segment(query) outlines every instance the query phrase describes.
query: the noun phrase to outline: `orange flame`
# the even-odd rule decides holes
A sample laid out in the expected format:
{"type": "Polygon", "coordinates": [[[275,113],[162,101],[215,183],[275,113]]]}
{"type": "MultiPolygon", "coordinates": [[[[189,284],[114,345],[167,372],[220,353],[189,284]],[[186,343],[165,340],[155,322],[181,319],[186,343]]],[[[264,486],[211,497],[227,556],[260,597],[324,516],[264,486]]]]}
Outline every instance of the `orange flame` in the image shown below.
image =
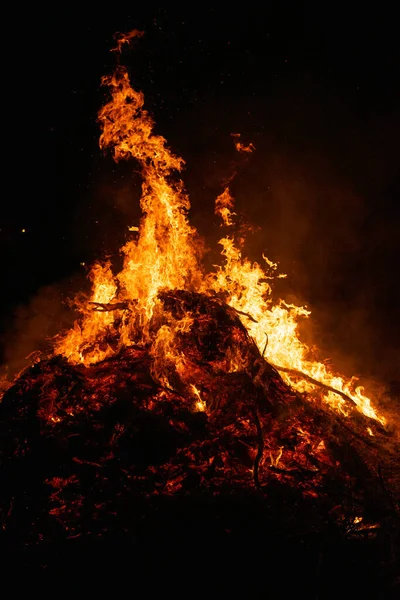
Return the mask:
{"type": "Polygon", "coordinates": [[[223,224],[229,227],[233,225],[233,220],[232,220],[235,215],[232,211],[234,201],[227,186],[224,191],[217,197],[215,204],[215,213],[221,217],[223,224]]]}
{"type": "MultiPolygon", "coordinates": [[[[236,247],[233,238],[227,237],[220,239],[225,264],[207,277],[207,285],[216,292],[226,292],[229,297],[228,304],[242,313],[250,314],[253,320],[241,315],[242,320],[262,353],[265,346],[265,335],[269,336],[266,357],[270,363],[289,369],[300,371],[313,378],[348,395],[363,414],[384,424],[386,420],[383,416],[379,416],[366,395],[362,386],[354,387],[355,377],[346,383],[344,378],[332,373],[323,362],[309,360],[310,350],[306,344],[301,341],[298,335],[298,318],[307,317],[311,314],[306,308],[288,304],[281,299],[276,305],[271,302],[272,288],[268,281],[274,279],[277,265],[264,256],[262,256],[267,266],[263,269],[258,263],[251,263],[248,259],[242,258],[241,251],[236,247]]],[[[316,387],[310,382],[282,373],[283,378],[293,387],[300,392],[312,392],[316,387]]],[[[325,401],[344,415],[348,415],[347,404],[343,398],[329,391],[324,397],[325,401]]],[[[231,198],[228,190],[224,190],[224,196],[231,198]]],[[[225,223],[226,215],[219,211],[225,223]]],[[[230,217],[235,213],[229,212],[230,217]]],[[[277,277],[286,277],[281,274],[277,277]]]]}
{"type": "Polygon", "coordinates": [[[241,135],[240,133],[234,133],[230,135],[234,138],[234,144],[237,151],[241,153],[252,153],[255,149],[254,143],[250,143],[247,145],[240,141],[241,135]]]}
{"type": "MultiPolygon", "coordinates": [[[[124,256],[123,269],[115,276],[109,263],[96,265],[91,269],[92,293],[89,299],[76,299],[82,320],[71,331],[57,337],[54,349],[73,363],[93,364],[114,354],[122,347],[137,343],[150,343],[154,360],[153,375],[166,386],[172,387],[163,367],[167,361],[174,364],[176,372],[184,374],[187,365],[173,342],[178,330],[190,330],[191,315],[174,326],[165,314],[158,296],[160,291],[177,289],[211,294],[222,292],[231,307],[250,316],[241,315],[242,322],[268,361],[285,368],[299,371],[350,396],[363,414],[384,424],[385,420],[371,404],[362,387],[354,387],[354,381],[334,374],[324,363],[311,360],[309,347],[299,339],[298,320],[311,314],[306,308],[281,301],[273,302],[271,283],[277,275],[277,265],[263,255],[264,265],[253,263],[243,256],[232,236],[221,238],[223,263],[215,272],[204,274],[201,265],[202,247],[195,229],[190,225],[187,215],[190,204],[181,180],[177,177],[185,162],[170,151],[164,138],[153,133],[153,120],[144,107],[144,96],[131,87],[127,70],[119,66],[114,74],[103,78],[102,83],[111,91],[111,100],[100,110],[98,118],[102,128],[99,147],[112,149],[115,160],[134,158],[139,163],[143,179],[141,205],[143,215],[139,228],[130,227],[130,231],[138,231],[138,236],[128,241],[121,251],[124,256]],[[269,343],[265,349],[266,334],[269,343]]],[[[227,227],[234,227],[233,199],[227,186],[216,201],[216,212],[227,227]]],[[[298,391],[315,392],[315,384],[283,371],[283,378],[298,391]]],[[[324,394],[325,401],[342,414],[348,414],[346,400],[330,391],[324,394]]],[[[248,153],[255,149],[253,145],[243,145],[238,134],[233,134],[237,151],[248,153]]],[[[134,31],[118,38],[118,50],[140,33],[134,31]]],[[[205,407],[196,386],[187,379],[200,406],[205,407]]],[[[240,357],[232,357],[232,370],[240,369],[240,357]]],[[[280,456],[273,459],[276,465],[280,456]]]]}
{"type": "MultiPolygon", "coordinates": [[[[202,276],[199,264],[200,243],[197,238],[197,231],[188,223],[187,214],[190,204],[181,181],[172,181],[170,177],[172,171],[180,171],[184,160],[174,156],[166,146],[165,139],[152,133],[153,122],[147,111],[143,110],[143,95],[131,88],[128,75],[124,68],[118,68],[114,75],[103,78],[103,85],[109,86],[113,99],[100,110],[99,119],[103,129],[100,141],[101,148],[112,147],[115,160],[133,157],[138,161],[142,169],[143,179],[141,205],[144,215],[140,224],[138,239],[131,239],[122,249],[124,264],[120,273],[115,277],[108,264],[104,269],[97,266],[92,270],[90,277],[93,283],[93,291],[89,302],[109,304],[112,300],[126,301],[135,315],[135,319],[123,319],[118,329],[119,345],[129,345],[135,341],[147,339],[149,323],[159,303],[157,297],[160,289],[196,289],[202,276]]],[[[87,364],[106,358],[112,351],[110,347],[103,349],[105,330],[111,327],[121,315],[116,312],[93,313],[79,303],[84,316],[83,324],[77,326],[64,337],[58,338],[55,351],[62,353],[71,361],[87,364]],[[96,346],[95,350],[85,353],[88,345],[96,346]]]]}
{"type": "Polygon", "coordinates": [[[133,30],[127,33],[116,33],[114,37],[117,43],[117,46],[110,50],[121,53],[123,45],[125,44],[129,45],[133,38],[143,37],[143,32],[138,30],[133,30]]]}

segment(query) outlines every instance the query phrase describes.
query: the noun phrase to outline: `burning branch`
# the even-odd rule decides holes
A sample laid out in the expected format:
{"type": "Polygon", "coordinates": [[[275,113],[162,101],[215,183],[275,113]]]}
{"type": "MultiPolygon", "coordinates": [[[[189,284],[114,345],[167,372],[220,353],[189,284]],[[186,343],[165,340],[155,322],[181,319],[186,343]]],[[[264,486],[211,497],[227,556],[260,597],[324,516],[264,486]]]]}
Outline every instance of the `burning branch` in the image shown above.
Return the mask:
{"type": "Polygon", "coordinates": [[[246,312],[238,310],[239,309],[234,308],[235,312],[241,315],[245,316],[251,320],[252,322],[257,323],[259,322],[251,316],[251,315],[246,312]]]}
{"type": "Polygon", "coordinates": [[[278,371],[287,373],[287,374],[295,376],[304,380],[327,391],[337,394],[347,401],[352,403],[357,406],[356,402],[350,396],[343,392],[331,386],[321,382],[302,372],[295,369],[280,366],[270,363],[272,367],[273,367],[278,371]]]}
{"type": "Polygon", "coordinates": [[[94,305],[93,310],[101,312],[105,312],[117,310],[125,310],[129,309],[129,307],[128,302],[109,303],[105,303],[95,302],[91,301],[93,302],[89,302],[89,304],[94,305]]]}

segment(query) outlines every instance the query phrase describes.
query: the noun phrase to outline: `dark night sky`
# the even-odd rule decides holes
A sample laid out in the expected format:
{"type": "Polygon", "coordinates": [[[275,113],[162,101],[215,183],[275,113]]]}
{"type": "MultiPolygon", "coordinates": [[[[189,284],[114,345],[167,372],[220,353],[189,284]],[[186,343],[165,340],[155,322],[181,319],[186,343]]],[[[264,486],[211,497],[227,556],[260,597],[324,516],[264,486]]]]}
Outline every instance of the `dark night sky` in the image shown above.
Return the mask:
{"type": "Polygon", "coordinates": [[[398,374],[400,213],[399,208],[399,52],[395,15],[378,8],[368,14],[364,10],[351,14],[324,6],[318,12],[268,4],[266,8],[183,8],[175,9],[139,8],[125,14],[112,9],[106,14],[85,16],[72,9],[32,15],[14,33],[12,45],[18,47],[18,60],[11,61],[7,83],[10,120],[15,124],[10,143],[10,167],[5,176],[0,226],[3,289],[1,319],[3,358],[11,363],[41,344],[39,339],[56,331],[66,318],[60,302],[80,287],[85,269],[79,264],[117,253],[128,232],[127,226],[137,222],[140,184],[132,164],[115,165],[99,151],[96,113],[107,97],[99,78],[112,70],[116,58],[109,52],[114,31],[145,30],[145,37],[123,55],[136,88],[145,92],[146,105],[172,149],[187,161],[183,176],[192,200],[192,221],[212,243],[219,233],[213,217],[213,202],[237,160],[229,133],[239,132],[258,149],[249,161],[241,165],[232,187],[238,210],[261,229],[249,238],[249,252],[256,260],[264,250],[290,276],[281,292],[309,305],[314,313],[312,337],[341,370],[388,381],[400,378],[398,374]]]}

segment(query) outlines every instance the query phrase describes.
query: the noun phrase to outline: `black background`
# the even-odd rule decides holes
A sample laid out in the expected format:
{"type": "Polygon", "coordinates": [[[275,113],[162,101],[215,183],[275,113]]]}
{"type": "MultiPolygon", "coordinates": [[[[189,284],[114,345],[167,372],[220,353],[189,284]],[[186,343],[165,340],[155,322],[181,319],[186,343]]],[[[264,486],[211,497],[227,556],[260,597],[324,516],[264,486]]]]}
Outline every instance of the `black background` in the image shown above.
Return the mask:
{"type": "Polygon", "coordinates": [[[99,128],[95,115],[108,96],[99,79],[115,67],[113,33],[137,28],[145,30],[145,37],[123,52],[122,60],[129,68],[135,88],[143,90],[147,108],[156,120],[156,132],[166,137],[171,148],[187,161],[183,177],[192,202],[191,219],[213,248],[221,232],[213,214],[213,201],[235,168],[238,174],[232,185],[238,211],[260,229],[248,237],[248,254],[258,261],[264,251],[289,277],[278,285],[277,293],[310,306],[314,317],[303,333],[343,372],[390,383],[398,378],[400,216],[399,211],[399,54],[395,14],[382,5],[368,13],[364,7],[344,10],[333,4],[309,8],[269,3],[261,9],[253,4],[215,8],[198,4],[177,9],[134,6],[134,10],[59,8],[49,12],[36,6],[31,14],[22,11],[9,25],[4,50],[4,149],[7,155],[0,223],[2,266],[1,323],[3,360],[13,370],[23,366],[26,354],[43,346],[43,340],[69,321],[70,316],[63,302],[84,286],[85,265],[109,255],[117,262],[118,250],[139,218],[140,181],[133,164],[116,165],[98,149],[99,128]],[[239,132],[257,147],[249,161],[238,160],[229,134],[239,132]]]}

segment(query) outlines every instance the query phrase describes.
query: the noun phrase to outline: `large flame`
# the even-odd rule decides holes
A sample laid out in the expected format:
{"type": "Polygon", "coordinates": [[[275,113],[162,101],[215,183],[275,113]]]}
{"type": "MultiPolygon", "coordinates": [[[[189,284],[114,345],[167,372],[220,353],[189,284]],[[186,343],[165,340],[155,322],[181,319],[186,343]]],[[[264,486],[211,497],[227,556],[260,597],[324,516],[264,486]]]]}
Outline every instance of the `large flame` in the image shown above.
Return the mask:
{"type": "MultiPolygon", "coordinates": [[[[163,363],[172,361],[180,374],[184,374],[186,364],[173,342],[178,328],[169,321],[158,298],[160,291],[177,289],[212,294],[223,294],[225,301],[240,313],[242,321],[268,362],[280,367],[284,378],[299,391],[315,392],[316,388],[310,377],[349,396],[363,414],[384,424],[384,417],[378,414],[361,387],[354,387],[354,379],[348,380],[333,373],[324,363],[312,360],[308,346],[299,339],[298,321],[311,313],[303,307],[288,304],[282,300],[273,303],[271,285],[277,274],[277,265],[263,255],[264,265],[250,262],[242,253],[242,243],[235,243],[233,199],[227,187],[216,200],[216,212],[230,232],[221,240],[223,264],[210,273],[204,273],[201,264],[201,244],[196,231],[188,221],[189,200],[178,176],[184,162],[170,151],[164,138],[153,133],[153,120],[143,106],[145,97],[131,87],[127,70],[119,66],[114,74],[103,78],[102,83],[111,91],[111,100],[98,112],[102,131],[99,146],[112,149],[115,160],[134,158],[140,165],[143,180],[141,202],[143,216],[139,228],[121,250],[124,256],[123,269],[115,275],[110,264],[95,264],[91,271],[92,293],[90,298],[77,298],[77,305],[82,317],[71,330],[56,339],[55,350],[73,363],[94,364],[117,353],[121,348],[134,344],[150,344],[155,363],[153,374],[164,386],[170,384],[163,370],[163,363]],[[302,378],[290,371],[300,371],[307,376],[302,378]]],[[[347,415],[347,405],[343,397],[331,391],[325,391],[324,399],[336,410],[347,415]]],[[[189,383],[198,411],[205,407],[194,381],[189,383]]],[[[255,149],[253,145],[244,145],[235,133],[234,142],[239,152],[249,153],[255,149]]],[[[117,50],[140,32],[132,32],[119,40],[117,50]]],[[[191,328],[191,316],[179,322],[180,331],[191,328]]],[[[231,371],[240,369],[240,356],[230,359],[231,371]]]]}
{"type": "MultiPolygon", "coordinates": [[[[244,314],[241,318],[249,333],[256,342],[259,349],[271,363],[289,371],[300,371],[308,376],[342,392],[351,398],[363,414],[384,424],[386,420],[376,412],[361,386],[354,387],[355,377],[348,381],[343,377],[333,374],[324,363],[310,359],[311,352],[308,346],[300,340],[298,332],[298,321],[300,317],[308,317],[311,313],[303,307],[288,304],[282,300],[274,304],[271,299],[272,291],[270,283],[276,276],[277,265],[264,256],[265,267],[243,258],[240,250],[235,244],[233,236],[220,239],[225,262],[215,273],[211,273],[207,278],[207,286],[216,292],[221,292],[227,295],[227,303],[244,314]]],[[[232,227],[234,214],[230,211],[234,204],[227,188],[217,200],[217,210],[226,226],[232,227]]],[[[312,392],[316,386],[307,379],[301,379],[283,371],[282,376],[291,386],[301,392],[312,392]]],[[[324,397],[326,401],[344,415],[348,415],[347,404],[343,397],[328,390],[324,397]]],[[[286,277],[281,274],[276,277],[286,277]]]]}
{"type": "MultiPolygon", "coordinates": [[[[143,178],[141,206],[144,215],[141,222],[137,238],[132,238],[122,249],[124,264],[120,273],[114,277],[108,265],[95,265],[90,274],[94,289],[89,303],[103,304],[126,301],[130,304],[135,318],[123,319],[118,328],[119,345],[128,345],[135,341],[148,339],[148,328],[152,317],[157,308],[157,296],[160,289],[196,289],[200,285],[201,273],[198,259],[200,244],[196,230],[188,223],[187,214],[190,204],[181,181],[171,178],[171,172],[180,172],[184,160],[173,155],[167,147],[165,139],[153,134],[153,122],[147,111],[143,110],[143,94],[131,88],[127,71],[121,67],[111,76],[104,77],[102,83],[110,88],[113,99],[100,110],[99,117],[103,132],[100,138],[100,147],[113,149],[115,161],[133,157],[140,163],[143,178]]],[[[73,362],[93,363],[108,357],[117,348],[104,347],[106,333],[121,317],[120,311],[93,311],[87,303],[79,302],[79,309],[83,314],[83,321],[65,336],[57,341],[56,350],[73,362]],[[90,344],[91,350],[85,352],[90,344]]]]}

